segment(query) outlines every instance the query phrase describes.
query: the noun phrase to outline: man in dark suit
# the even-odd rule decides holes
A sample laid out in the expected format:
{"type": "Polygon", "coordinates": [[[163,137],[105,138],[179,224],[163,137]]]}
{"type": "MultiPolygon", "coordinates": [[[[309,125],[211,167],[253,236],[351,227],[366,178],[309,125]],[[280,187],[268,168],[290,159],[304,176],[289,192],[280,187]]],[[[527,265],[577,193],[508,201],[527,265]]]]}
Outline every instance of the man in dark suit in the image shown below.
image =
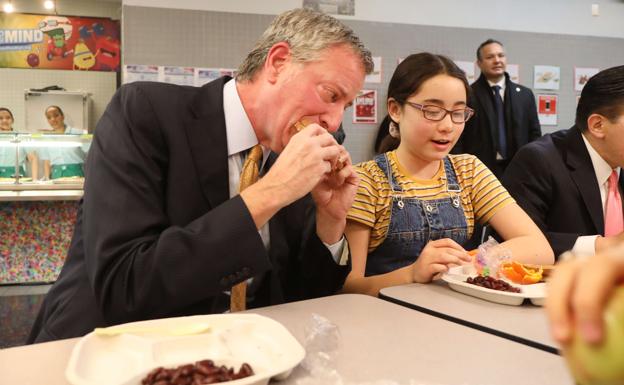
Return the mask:
{"type": "Polygon", "coordinates": [[[241,66],[236,80],[221,78],[200,88],[154,83],[137,83],[123,86],[114,97],[98,124],[87,162],[85,190],[66,264],[45,300],[30,337],[31,343],[80,336],[96,327],[154,318],[222,312],[228,308],[230,288],[240,282],[248,282],[247,305],[256,307],[332,294],[341,288],[349,268],[345,261],[348,256],[343,234],[347,212],[353,201],[358,179],[351,166],[349,154],[330,134],[338,129],[345,108],[349,106],[373,65],[370,55],[350,29],[331,16],[301,8],[278,15],[241,66]],[[264,155],[262,178],[239,194],[239,175],[250,147],[258,154],[258,143],[264,155]],[[300,130],[300,121],[309,123],[300,130]]]}
{"type": "Polygon", "coordinates": [[[475,116],[467,122],[464,130],[452,153],[469,153],[476,156],[500,178],[506,166],[519,148],[541,136],[541,130],[537,114],[535,98],[531,90],[511,81],[506,70],[507,59],[502,43],[490,38],[477,48],[477,63],[481,71],[481,75],[476,82],[471,85],[472,93],[468,103],[475,111],[475,116]]]}
{"type": "Polygon", "coordinates": [[[620,171],[624,163],[624,66],[618,66],[601,72],[590,79],[583,89],[577,108],[575,126],[568,130],[563,130],[545,136],[523,147],[509,164],[502,182],[522,208],[526,211],[545,234],[557,256],[568,249],[578,254],[593,254],[608,248],[624,238],[621,192],[624,187],[624,177],[620,171]]]}

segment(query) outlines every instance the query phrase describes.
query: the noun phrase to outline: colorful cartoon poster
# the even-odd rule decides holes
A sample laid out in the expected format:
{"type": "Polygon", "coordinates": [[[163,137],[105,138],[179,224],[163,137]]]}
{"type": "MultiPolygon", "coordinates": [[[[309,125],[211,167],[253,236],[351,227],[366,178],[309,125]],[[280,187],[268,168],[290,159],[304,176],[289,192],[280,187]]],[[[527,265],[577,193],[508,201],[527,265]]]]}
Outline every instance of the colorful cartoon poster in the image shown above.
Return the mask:
{"type": "Polygon", "coordinates": [[[381,83],[382,81],[382,57],[372,57],[374,66],[373,71],[373,72],[365,77],[365,83],[381,83]]]}
{"type": "Polygon", "coordinates": [[[462,61],[456,60],[455,63],[465,74],[467,79],[470,84],[474,82],[475,80],[475,63],[470,61],[462,61]]]}
{"type": "Polygon", "coordinates": [[[353,108],[353,123],[368,123],[373,124],[377,123],[377,90],[361,90],[356,97],[353,108]]]}
{"type": "Polygon", "coordinates": [[[180,85],[186,85],[193,86],[195,82],[194,79],[194,68],[192,67],[168,66],[164,66],[162,71],[163,75],[162,82],[180,85]]]}
{"type": "Polygon", "coordinates": [[[515,83],[520,83],[519,69],[519,65],[517,64],[507,64],[506,69],[506,71],[509,75],[511,81],[515,83]]]}
{"type": "Polygon", "coordinates": [[[541,125],[557,125],[557,95],[538,95],[538,115],[539,121],[541,125]]]}
{"type": "Polygon", "coordinates": [[[155,65],[125,65],[123,73],[123,83],[129,83],[137,81],[159,81],[159,67],[155,65]]]}
{"type": "Polygon", "coordinates": [[[234,77],[236,73],[236,69],[230,69],[208,68],[195,68],[195,75],[194,86],[202,86],[208,83],[221,77],[226,76],[234,77]]]}
{"type": "Polygon", "coordinates": [[[555,66],[535,65],[534,68],[534,89],[539,89],[558,90],[560,83],[560,67],[555,66]]]}
{"type": "Polygon", "coordinates": [[[600,71],[598,68],[591,68],[575,67],[574,72],[574,85],[575,91],[581,91],[589,79],[600,71]]]}
{"type": "Polygon", "coordinates": [[[0,13],[0,67],[19,68],[31,68],[102,71],[120,71],[121,44],[120,39],[120,25],[119,21],[103,18],[95,18],[26,14],[0,13]]]}

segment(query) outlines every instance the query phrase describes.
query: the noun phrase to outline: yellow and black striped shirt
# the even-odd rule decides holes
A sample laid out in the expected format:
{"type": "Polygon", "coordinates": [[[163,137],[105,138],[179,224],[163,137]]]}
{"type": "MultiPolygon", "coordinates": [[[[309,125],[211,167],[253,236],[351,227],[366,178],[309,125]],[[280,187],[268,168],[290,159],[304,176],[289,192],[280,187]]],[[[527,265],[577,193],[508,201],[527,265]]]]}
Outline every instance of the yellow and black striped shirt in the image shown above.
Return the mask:
{"type": "MultiPolygon", "coordinates": [[[[485,224],[502,208],[515,201],[488,168],[475,156],[467,154],[449,155],[452,164],[457,176],[457,180],[461,188],[461,201],[468,226],[468,236],[472,235],[475,219],[480,223],[485,224]]],[[[354,203],[348,214],[348,219],[371,227],[371,237],[369,243],[369,253],[378,247],[386,237],[390,221],[392,197],[392,189],[386,175],[373,159],[356,165],[355,169],[361,179],[354,203]]],[[[427,180],[412,178],[399,164],[395,150],[387,153],[390,166],[394,174],[396,183],[403,189],[401,196],[409,198],[416,197],[422,200],[431,200],[449,197],[447,190],[443,163],[441,160],[439,170],[433,178],[427,180]]]]}

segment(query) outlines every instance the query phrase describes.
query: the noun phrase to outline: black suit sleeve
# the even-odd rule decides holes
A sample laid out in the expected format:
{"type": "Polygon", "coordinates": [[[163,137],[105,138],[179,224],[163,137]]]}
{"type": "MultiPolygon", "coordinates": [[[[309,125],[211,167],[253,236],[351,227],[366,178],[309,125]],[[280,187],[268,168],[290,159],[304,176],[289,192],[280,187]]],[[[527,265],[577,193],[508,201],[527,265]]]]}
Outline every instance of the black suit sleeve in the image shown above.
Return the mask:
{"type": "Polygon", "coordinates": [[[529,125],[528,130],[528,138],[529,142],[533,141],[537,139],[542,136],[541,127],[538,116],[537,111],[536,102],[534,94],[529,90],[529,102],[527,106],[528,122],[529,125]]]}
{"type": "Polygon", "coordinates": [[[82,221],[86,268],[98,305],[108,324],[181,313],[184,308],[227,290],[235,283],[270,269],[268,257],[250,214],[241,198],[235,197],[205,212],[198,212],[196,219],[183,226],[172,225],[167,206],[167,186],[175,181],[167,180],[167,171],[174,159],[170,155],[168,132],[161,127],[147,93],[140,88],[123,86],[114,96],[98,125],[88,160],[82,221]]]}
{"type": "Polygon", "coordinates": [[[557,193],[554,188],[555,182],[552,169],[548,167],[548,162],[543,149],[533,145],[529,145],[522,148],[508,165],[503,177],[503,184],[519,205],[531,218],[544,233],[554,251],[555,255],[559,255],[573,247],[578,237],[578,234],[551,231],[549,225],[551,221],[549,208],[557,197],[557,193]]]}

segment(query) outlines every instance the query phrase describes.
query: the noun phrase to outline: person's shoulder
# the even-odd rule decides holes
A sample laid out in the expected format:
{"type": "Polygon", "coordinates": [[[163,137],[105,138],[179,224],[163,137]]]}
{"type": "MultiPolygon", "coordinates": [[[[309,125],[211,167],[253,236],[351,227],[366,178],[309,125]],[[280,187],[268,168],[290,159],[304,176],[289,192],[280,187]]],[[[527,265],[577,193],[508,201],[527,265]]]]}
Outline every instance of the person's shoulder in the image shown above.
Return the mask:
{"type": "Polygon", "coordinates": [[[460,154],[449,154],[448,156],[453,166],[456,170],[461,168],[466,169],[472,169],[476,168],[479,164],[483,164],[475,155],[464,153],[460,154]]]}
{"type": "Polygon", "coordinates": [[[376,175],[381,172],[381,170],[378,165],[374,159],[373,159],[359,163],[354,166],[357,172],[363,174],[365,174],[369,176],[373,176],[376,175]]]}
{"type": "Polygon", "coordinates": [[[507,82],[506,87],[509,87],[509,90],[512,95],[514,94],[519,95],[533,95],[533,91],[529,88],[520,84],[514,82],[508,79],[507,82]]]}
{"type": "Polygon", "coordinates": [[[386,173],[384,172],[376,161],[376,159],[372,159],[367,161],[362,162],[355,165],[355,170],[359,175],[362,179],[366,179],[377,184],[381,183],[388,178],[386,178],[386,173]]]}
{"type": "MultiPolygon", "coordinates": [[[[549,133],[545,134],[533,141],[526,144],[519,149],[517,153],[521,156],[528,157],[532,157],[542,155],[547,155],[551,153],[554,149],[554,142],[566,135],[567,130],[561,130],[553,133],[549,133]]],[[[534,160],[536,161],[540,161],[540,157],[534,160]]]]}
{"type": "Polygon", "coordinates": [[[119,88],[118,92],[122,94],[128,94],[132,95],[137,94],[141,94],[150,96],[167,95],[172,96],[183,93],[197,93],[200,88],[192,86],[184,86],[173,84],[159,82],[143,81],[138,81],[136,82],[128,83],[123,85],[119,88]]]}

